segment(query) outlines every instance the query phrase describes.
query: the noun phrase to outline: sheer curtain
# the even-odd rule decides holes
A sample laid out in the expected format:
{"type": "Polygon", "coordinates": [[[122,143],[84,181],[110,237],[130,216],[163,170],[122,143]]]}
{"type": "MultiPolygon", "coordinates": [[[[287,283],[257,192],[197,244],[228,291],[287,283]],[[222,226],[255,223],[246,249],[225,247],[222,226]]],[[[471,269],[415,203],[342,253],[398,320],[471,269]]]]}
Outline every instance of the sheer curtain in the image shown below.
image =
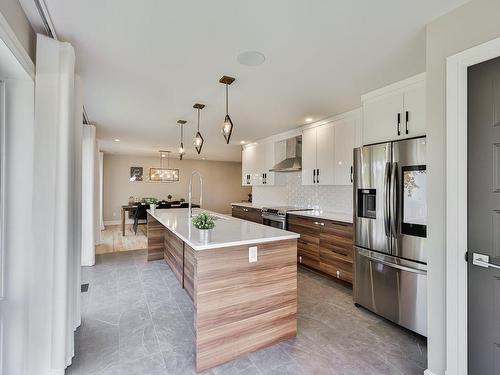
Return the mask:
{"type": "Polygon", "coordinates": [[[95,185],[96,187],[96,129],[94,125],[83,125],[82,152],[82,249],[81,266],[91,266],[95,264],[96,225],[96,201],[97,199],[95,185]]]}
{"type": "Polygon", "coordinates": [[[80,323],[80,312],[79,307],[81,232],[81,155],[82,107],[81,84],[75,76],[75,55],[71,44],[59,42],[38,34],[37,40],[35,104],[34,164],[33,221],[34,252],[30,258],[30,289],[28,357],[28,374],[63,374],[74,354],[74,331],[80,323]]]}

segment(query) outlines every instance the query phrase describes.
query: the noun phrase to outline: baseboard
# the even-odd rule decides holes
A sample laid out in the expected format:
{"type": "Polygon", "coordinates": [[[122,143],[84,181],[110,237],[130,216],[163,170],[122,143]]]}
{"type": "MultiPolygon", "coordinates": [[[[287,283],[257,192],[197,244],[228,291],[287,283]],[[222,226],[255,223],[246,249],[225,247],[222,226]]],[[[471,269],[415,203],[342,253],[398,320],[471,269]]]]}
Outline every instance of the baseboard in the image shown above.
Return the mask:
{"type": "Polygon", "coordinates": [[[438,375],[436,374],[435,373],[428,369],[427,369],[424,371],[424,375],[438,375]]]}

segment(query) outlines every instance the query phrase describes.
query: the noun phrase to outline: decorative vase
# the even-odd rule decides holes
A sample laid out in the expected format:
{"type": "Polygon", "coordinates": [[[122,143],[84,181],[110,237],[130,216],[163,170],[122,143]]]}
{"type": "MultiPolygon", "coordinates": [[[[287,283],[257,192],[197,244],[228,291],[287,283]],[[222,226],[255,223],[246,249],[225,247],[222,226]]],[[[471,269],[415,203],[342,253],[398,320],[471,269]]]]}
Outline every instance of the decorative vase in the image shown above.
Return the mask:
{"type": "Polygon", "coordinates": [[[155,214],[153,213],[155,213],[156,205],[157,204],[150,204],[150,209],[151,213],[155,214]]]}
{"type": "Polygon", "coordinates": [[[204,243],[208,243],[209,239],[209,233],[210,229],[199,229],[200,237],[200,242],[204,243]]]}

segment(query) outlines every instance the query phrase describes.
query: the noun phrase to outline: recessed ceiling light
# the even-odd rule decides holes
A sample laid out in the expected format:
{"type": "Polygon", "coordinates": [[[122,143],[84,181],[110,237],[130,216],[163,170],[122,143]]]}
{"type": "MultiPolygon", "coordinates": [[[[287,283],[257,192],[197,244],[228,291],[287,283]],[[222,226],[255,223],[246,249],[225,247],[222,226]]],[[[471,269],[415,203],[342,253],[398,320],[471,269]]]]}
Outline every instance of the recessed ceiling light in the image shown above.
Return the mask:
{"type": "Polygon", "coordinates": [[[165,154],[161,154],[161,157],[164,158],[167,156],[165,154]]]}
{"type": "Polygon", "coordinates": [[[116,142],[120,142],[120,139],[117,138],[113,140],[116,142]]]}
{"type": "Polygon", "coordinates": [[[246,51],[241,53],[237,56],[237,60],[241,65],[250,66],[257,66],[262,64],[265,60],[265,56],[261,53],[257,51],[246,51]]]}
{"type": "Polygon", "coordinates": [[[240,144],[243,145],[247,142],[245,141],[240,141],[240,144]]]}
{"type": "Polygon", "coordinates": [[[304,120],[308,123],[309,123],[313,121],[313,119],[309,117],[304,120]]]}

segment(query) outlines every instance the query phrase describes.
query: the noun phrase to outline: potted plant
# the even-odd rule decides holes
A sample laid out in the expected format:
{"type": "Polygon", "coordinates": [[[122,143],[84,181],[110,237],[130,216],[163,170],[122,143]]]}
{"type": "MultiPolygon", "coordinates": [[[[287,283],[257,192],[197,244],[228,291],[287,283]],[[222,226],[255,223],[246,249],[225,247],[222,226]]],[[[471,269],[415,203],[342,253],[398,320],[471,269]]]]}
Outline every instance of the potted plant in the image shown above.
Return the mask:
{"type": "Polygon", "coordinates": [[[206,230],[213,229],[215,226],[215,221],[213,217],[207,213],[206,212],[202,212],[191,219],[194,226],[198,229],[202,230],[206,230]]]}
{"type": "Polygon", "coordinates": [[[169,194],[167,197],[168,201],[171,201],[172,199],[172,195],[169,194]]]}
{"type": "Polygon", "coordinates": [[[158,202],[158,199],[154,198],[146,198],[145,201],[150,206],[150,210],[153,214],[155,212],[156,206],[158,202]]]}

